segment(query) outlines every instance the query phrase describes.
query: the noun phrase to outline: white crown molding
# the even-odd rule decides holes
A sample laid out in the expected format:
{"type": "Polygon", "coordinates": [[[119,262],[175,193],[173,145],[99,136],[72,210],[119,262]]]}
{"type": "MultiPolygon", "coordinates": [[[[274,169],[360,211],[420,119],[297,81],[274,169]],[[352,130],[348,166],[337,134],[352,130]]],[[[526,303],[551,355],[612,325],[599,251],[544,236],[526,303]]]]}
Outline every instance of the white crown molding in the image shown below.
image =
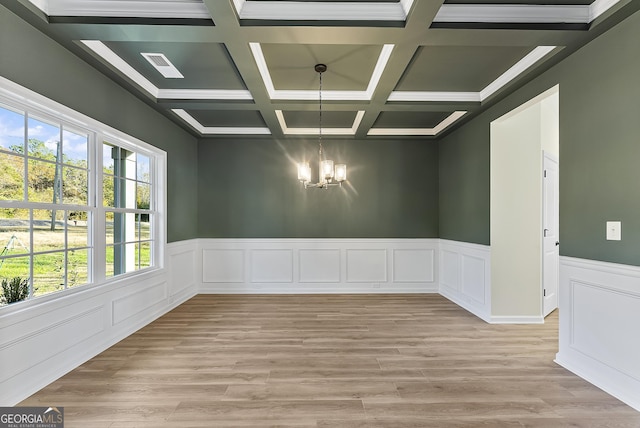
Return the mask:
{"type": "Polygon", "coordinates": [[[272,20],[349,21],[405,21],[414,0],[406,0],[396,3],[372,2],[331,2],[309,1],[256,1],[234,0],[234,5],[240,19],[265,20],[272,20]]]}
{"type": "Polygon", "coordinates": [[[405,15],[406,16],[408,16],[414,0],[400,0],[400,4],[402,8],[405,15]]]}
{"type": "Polygon", "coordinates": [[[199,122],[183,109],[172,109],[173,112],[191,126],[202,135],[270,135],[271,133],[269,129],[265,127],[206,127],[199,123],[199,122]]]}
{"type": "Polygon", "coordinates": [[[49,8],[48,3],[49,5],[49,0],[27,0],[31,3],[36,7],[46,14],[49,15],[49,8]]]}
{"type": "Polygon", "coordinates": [[[373,136],[434,136],[438,134],[455,122],[467,113],[467,111],[455,111],[433,128],[371,128],[367,134],[373,136]]]}
{"type": "Polygon", "coordinates": [[[514,79],[520,75],[556,48],[556,46],[538,46],[500,76],[495,80],[480,91],[480,98],[483,101],[514,79]]]}
{"type": "MultiPolygon", "coordinates": [[[[414,0],[402,0],[396,3],[360,2],[330,3],[321,2],[269,1],[257,1],[233,0],[239,19],[276,20],[393,21],[405,21],[412,6],[414,0]]],[[[534,23],[590,23],[621,0],[596,0],[590,5],[501,5],[447,4],[442,6],[433,22],[534,23]]],[[[84,16],[212,19],[204,3],[196,0],[167,0],[151,3],[147,0],[28,0],[36,7],[49,16],[84,16]]]]}
{"type": "Polygon", "coordinates": [[[141,74],[120,57],[102,42],[97,40],[82,40],[81,42],[122,73],[133,81],[148,93],[157,99],[193,99],[197,100],[208,99],[233,100],[252,100],[253,98],[248,90],[225,90],[203,89],[159,89],[141,74]]]}
{"type": "Polygon", "coordinates": [[[162,99],[178,99],[201,100],[209,99],[226,100],[252,100],[253,98],[249,90],[225,90],[203,89],[158,89],[158,94],[157,98],[162,99]]]}
{"type": "Polygon", "coordinates": [[[393,91],[389,96],[388,101],[425,102],[481,102],[480,96],[480,92],[447,92],[425,91],[393,91]]]}
{"type": "Polygon", "coordinates": [[[454,111],[454,112],[437,125],[434,129],[436,135],[442,131],[455,122],[467,113],[467,111],[454,111]]]}
{"type": "Polygon", "coordinates": [[[158,97],[158,88],[108,47],[105,44],[98,40],[81,40],[82,43],[137,84],[139,86],[148,93],[156,98],[158,97]]]}
{"type": "MultiPolygon", "coordinates": [[[[271,100],[319,100],[319,92],[312,90],[279,90],[275,89],[260,43],[249,43],[250,48],[268,94],[271,100]]],[[[366,90],[364,91],[322,91],[323,100],[340,101],[346,100],[367,101],[371,100],[377,86],[394,48],[394,44],[385,44],[382,48],[366,90]]]]}
{"type": "Polygon", "coordinates": [[[366,91],[370,100],[372,98],[383,72],[391,56],[391,54],[394,48],[394,44],[384,44],[379,56],[375,66],[366,91]]]}
{"type": "Polygon", "coordinates": [[[470,4],[443,4],[432,22],[463,23],[589,23],[590,7],[587,5],[513,5],[491,4],[478,5],[470,4]]]}
{"type": "Polygon", "coordinates": [[[441,7],[433,22],[464,23],[571,23],[586,24],[590,23],[619,2],[621,0],[597,0],[589,5],[526,5],[486,4],[482,5],[472,4],[446,4],[441,7]]]}
{"type": "Polygon", "coordinates": [[[273,84],[266,61],[263,54],[260,43],[254,42],[250,42],[249,46],[266,89],[271,99],[273,99],[272,95],[275,91],[273,84]]]}
{"type": "MultiPolygon", "coordinates": [[[[320,135],[319,127],[307,128],[289,128],[286,123],[282,110],[275,110],[275,113],[282,130],[285,135],[320,135]]],[[[365,111],[361,110],[357,112],[357,113],[351,128],[322,128],[322,135],[355,135],[365,113],[365,111]]]]}
{"type": "Polygon", "coordinates": [[[204,3],[200,1],[168,0],[157,2],[151,2],[145,0],[28,0],[50,16],[86,16],[109,17],[133,17],[156,18],[212,19],[204,3]]]}
{"type": "MultiPolygon", "coordinates": [[[[312,90],[275,90],[269,93],[270,99],[275,100],[308,100],[319,101],[319,92],[312,90]]],[[[331,91],[323,90],[322,95],[323,101],[341,101],[345,100],[354,101],[369,101],[372,97],[365,91],[331,91]]]]}
{"type": "Polygon", "coordinates": [[[620,1],[621,0],[595,0],[589,7],[589,22],[591,22],[603,14],[620,1]]]}
{"type": "Polygon", "coordinates": [[[520,60],[496,79],[479,92],[444,92],[422,91],[393,91],[389,96],[388,101],[418,102],[482,102],[501,88],[524,72],[556,48],[556,46],[538,46],[520,60]]]}

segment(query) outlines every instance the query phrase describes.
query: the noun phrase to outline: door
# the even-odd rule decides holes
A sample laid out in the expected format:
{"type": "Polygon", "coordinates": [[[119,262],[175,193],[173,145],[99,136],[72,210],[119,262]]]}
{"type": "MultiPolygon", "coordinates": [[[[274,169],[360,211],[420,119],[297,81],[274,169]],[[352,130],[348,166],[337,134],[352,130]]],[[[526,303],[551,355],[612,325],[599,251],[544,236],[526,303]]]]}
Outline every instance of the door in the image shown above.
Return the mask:
{"type": "Polygon", "coordinates": [[[551,154],[544,152],[543,169],[543,260],[542,266],[543,270],[543,313],[545,317],[558,307],[559,258],[559,199],[558,160],[551,154]]]}

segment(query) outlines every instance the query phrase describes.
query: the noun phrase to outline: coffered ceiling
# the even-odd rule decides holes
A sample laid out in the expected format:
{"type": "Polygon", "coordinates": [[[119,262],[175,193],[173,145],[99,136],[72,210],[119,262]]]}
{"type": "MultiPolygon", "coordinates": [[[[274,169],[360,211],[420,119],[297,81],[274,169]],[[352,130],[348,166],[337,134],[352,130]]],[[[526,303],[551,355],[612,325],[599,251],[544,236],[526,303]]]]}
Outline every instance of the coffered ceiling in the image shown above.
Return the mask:
{"type": "Polygon", "coordinates": [[[313,66],[322,62],[329,68],[323,75],[323,135],[362,138],[434,138],[445,134],[611,26],[630,13],[632,0],[365,0],[348,1],[332,0],[306,1],[268,0],[0,0],[3,5],[43,31],[192,133],[203,137],[317,135],[319,130],[319,77],[313,66]]]}

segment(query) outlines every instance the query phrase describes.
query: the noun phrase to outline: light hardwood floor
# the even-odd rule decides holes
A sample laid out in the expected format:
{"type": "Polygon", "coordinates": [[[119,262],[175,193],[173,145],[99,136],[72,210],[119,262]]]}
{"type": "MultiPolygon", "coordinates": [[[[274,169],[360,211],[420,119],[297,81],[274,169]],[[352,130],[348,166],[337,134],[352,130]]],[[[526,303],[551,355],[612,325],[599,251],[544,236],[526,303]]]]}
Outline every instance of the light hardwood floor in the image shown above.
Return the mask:
{"type": "Polygon", "coordinates": [[[544,325],[489,325],[438,295],[405,295],[241,296],[199,295],[92,359],[19,405],[56,405],[65,407],[65,427],[99,428],[252,427],[447,427],[640,427],[639,413],[552,362],[557,350],[557,313],[552,314],[544,325]]]}

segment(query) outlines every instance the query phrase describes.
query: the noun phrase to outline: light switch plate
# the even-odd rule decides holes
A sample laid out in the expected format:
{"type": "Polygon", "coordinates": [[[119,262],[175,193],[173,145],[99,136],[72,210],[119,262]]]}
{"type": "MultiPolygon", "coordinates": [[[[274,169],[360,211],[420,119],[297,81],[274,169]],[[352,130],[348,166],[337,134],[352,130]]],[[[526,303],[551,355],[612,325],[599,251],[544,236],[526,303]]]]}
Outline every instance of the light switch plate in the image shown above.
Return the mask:
{"type": "Polygon", "coordinates": [[[619,221],[607,221],[606,224],[606,239],[609,240],[621,240],[621,222],[619,221]]]}

